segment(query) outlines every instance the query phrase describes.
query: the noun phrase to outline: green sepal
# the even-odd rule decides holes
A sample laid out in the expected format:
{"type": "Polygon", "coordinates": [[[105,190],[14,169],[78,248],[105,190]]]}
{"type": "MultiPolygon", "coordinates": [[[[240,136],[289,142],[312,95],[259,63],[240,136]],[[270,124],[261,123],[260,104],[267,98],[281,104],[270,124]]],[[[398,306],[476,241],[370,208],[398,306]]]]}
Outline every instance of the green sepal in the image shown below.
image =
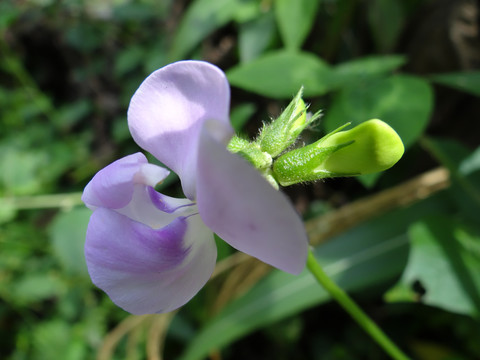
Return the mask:
{"type": "Polygon", "coordinates": [[[303,89],[302,87],[297,94],[280,116],[269,124],[265,124],[255,142],[259,145],[262,151],[270,154],[273,159],[282,153],[286,149],[294,143],[300,134],[307,126],[320,117],[320,112],[310,117],[306,113],[307,107],[302,99],[303,89]]]}
{"type": "Polygon", "coordinates": [[[276,160],[273,165],[273,175],[278,183],[283,186],[287,186],[299,183],[314,181],[325,178],[360,175],[351,173],[347,174],[343,174],[337,173],[323,169],[318,170],[321,166],[328,158],[332,154],[342,148],[352,144],[352,142],[341,144],[335,146],[325,147],[320,147],[317,143],[293,150],[283,155],[276,160]]]}
{"type": "Polygon", "coordinates": [[[235,135],[230,141],[227,148],[230,152],[238,154],[248,161],[256,168],[262,171],[271,167],[273,161],[271,156],[268,153],[262,152],[258,144],[250,142],[235,135]]]}

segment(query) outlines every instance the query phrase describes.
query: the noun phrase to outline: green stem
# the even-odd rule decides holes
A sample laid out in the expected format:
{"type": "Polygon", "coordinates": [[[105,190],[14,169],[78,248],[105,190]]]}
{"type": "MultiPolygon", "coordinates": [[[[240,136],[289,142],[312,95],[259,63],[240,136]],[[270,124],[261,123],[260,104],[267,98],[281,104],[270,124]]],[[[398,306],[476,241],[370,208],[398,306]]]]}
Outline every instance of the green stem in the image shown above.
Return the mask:
{"type": "Polygon", "coordinates": [[[373,321],[348,295],[329,278],[317,261],[311,249],[308,254],[307,263],[307,267],[319,283],[353,318],[377,343],[381,347],[395,360],[407,360],[410,358],[404,354],[387,336],[373,321]]]}
{"type": "Polygon", "coordinates": [[[15,197],[8,197],[0,198],[0,210],[3,208],[9,208],[17,210],[30,209],[53,208],[69,208],[83,204],[81,198],[82,192],[75,192],[77,193],[57,194],[52,194],[31,196],[15,197]]]}

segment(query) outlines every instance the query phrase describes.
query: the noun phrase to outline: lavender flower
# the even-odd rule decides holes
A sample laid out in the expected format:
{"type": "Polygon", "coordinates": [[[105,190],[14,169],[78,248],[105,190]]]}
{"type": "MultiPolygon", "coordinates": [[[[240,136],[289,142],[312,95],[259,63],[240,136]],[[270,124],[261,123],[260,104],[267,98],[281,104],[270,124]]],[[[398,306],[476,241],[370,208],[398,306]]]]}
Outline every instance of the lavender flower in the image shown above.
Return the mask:
{"type": "Polygon", "coordinates": [[[117,305],[134,314],[168,312],[185,304],[202,288],[212,274],[216,259],[215,233],[235,248],[289,273],[297,274],[303,270],[306,261],[308,242],[302,222],[287,198],[271,186],[255,168],[238,155],[227,151],[226,146],[233,133],[228,117],[230,96],[229,85],[223,72],[213,65],[198,61],[183,61],[171,64],[152,73],[141,85],[131,100],[128,112],[129,129],[136,143],[179,175],[186,199],[178,199],[160,194],[153,188],[170,173],[166,169],[149,163],[143,154],[137,153],[118,160],[99,171],[85,188],[82,199],[93,211],[88,228],[85,247],[86,260],[92,281],[109,295],[117,305]]]}

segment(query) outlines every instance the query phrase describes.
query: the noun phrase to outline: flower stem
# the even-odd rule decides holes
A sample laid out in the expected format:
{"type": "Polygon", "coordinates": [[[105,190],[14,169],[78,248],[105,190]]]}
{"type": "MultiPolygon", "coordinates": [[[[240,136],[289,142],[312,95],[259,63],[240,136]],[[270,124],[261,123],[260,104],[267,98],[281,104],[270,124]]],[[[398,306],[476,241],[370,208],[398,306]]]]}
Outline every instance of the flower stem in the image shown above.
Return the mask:
{"type": "Polygon", "coordinates": [[[307,267],[318,282],[353,318],[373,339],[381,347],[395,360],[407,360],[409,359],[388,337],[358,305],[339,287],[329,278],[317,261],[312,251],[309,250],[307,261],[307,267]]]}
{"type": "Polygon", "coordinates": [[[0,211],[3,208],[11,208],[16,210],[50,208],[70,208],[76,206],[83,205],[81,198],[82,192],[74,192],[76,193],[54,194],[39,195],[15,197],[8,197],[0,198],[0,211]]]}

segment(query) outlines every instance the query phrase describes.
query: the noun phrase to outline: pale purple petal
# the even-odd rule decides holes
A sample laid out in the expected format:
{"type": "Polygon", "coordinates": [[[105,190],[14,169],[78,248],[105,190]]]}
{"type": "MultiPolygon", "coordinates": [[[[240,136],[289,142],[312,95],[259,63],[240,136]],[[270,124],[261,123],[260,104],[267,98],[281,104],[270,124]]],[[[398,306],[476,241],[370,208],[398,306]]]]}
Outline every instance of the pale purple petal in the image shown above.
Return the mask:
{"type": "Polygon", "coordinates": [[[131,201],[134,191],[135,184],[143,184],[153,186],[165,179],[169,171],[156,165],[148,164],[146,157],[140,153],[136,153],[120,159],[112,163],[98,172],[86,186],[82,195],[82,199],[89,208],[102,207],[117,209],[124,207],[131,201]]]}
{"type": "Polygon", "coordinates": [[[229,122],[229,110],[230,94],[229,85],[224,73],[217,67],[208,63],[199,61],[181,61],[166,66],[152,73],[140,86],[132,98],[128,111],[128,120],[130,131],[137,144],[154,155],[159,160],[179,175],[185,195],[191,199],[195,199],[195,171],[199,133],[204,121],[214,119],[222,122],[228,126],[232,132],[229,122]]]}
{"type": "Polygon", "coordinates": [[[228,243],[237,249],[289,273],[298,274],[304,269],[308,248],[308,241],[302,221],[286,196],[272,187],[260,174],[256,169],[239,156],[228,152],[223,145],[214,139],[206,128],[201,134],[199,149],[197,176],[197,203],[200,214],[206,225],[210,228],[228,243]]]}
{"type": "Polygon", "coordinates": [[[93,282],[108,294],[112,301],[125,310],[134,314],[143,314],[169,312],[185,304],[201,289],[211,276],[215,265],[216,255],[216,248],[212,233],[202,222],[199,216],[179,217],[161,229],[153,229],[116,212],[108,209],[98,208],[93,212],[87,231],[85,254],[89,272],[93,282]]]}
{"type": "Polygon", "coordinates": [[[130,201],[125,207],[114,210],[124,215],[135,221],[140,222],[152,228],[157,229],[165,226],[179,216],[189,216],[198,212],[197,206],[188,199],[183,199],[173,198],[156,192],[152,187],[141,184],[136,184],[130,201]]]}

